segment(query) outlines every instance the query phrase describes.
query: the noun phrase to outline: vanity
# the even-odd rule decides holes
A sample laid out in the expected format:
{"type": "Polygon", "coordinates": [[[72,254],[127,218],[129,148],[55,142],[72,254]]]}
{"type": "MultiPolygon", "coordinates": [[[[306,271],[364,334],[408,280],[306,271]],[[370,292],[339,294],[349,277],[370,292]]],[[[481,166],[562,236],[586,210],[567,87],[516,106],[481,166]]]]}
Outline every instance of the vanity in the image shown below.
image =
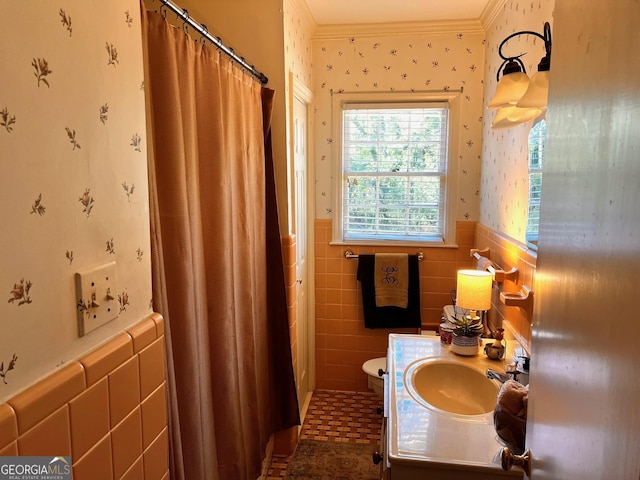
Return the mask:
{"type": "Polygon", "coordinates": [[[485,480],[503,478],[523,479],[523,472],[518,466],[509,471],[502,470],[500,456],[503,446],[493,427],[493,408],[501,385],[499,381],[486,378],[486,368],[504,372],[503,362],[488,359],[485,355],[467,356],[457,355],[441,344],[438,337],[398,334],[390,334],[384,388],[385,397],[381,447],[383,480],[404,480],[420,478],[432,478],[440,480],[485,480]]]}

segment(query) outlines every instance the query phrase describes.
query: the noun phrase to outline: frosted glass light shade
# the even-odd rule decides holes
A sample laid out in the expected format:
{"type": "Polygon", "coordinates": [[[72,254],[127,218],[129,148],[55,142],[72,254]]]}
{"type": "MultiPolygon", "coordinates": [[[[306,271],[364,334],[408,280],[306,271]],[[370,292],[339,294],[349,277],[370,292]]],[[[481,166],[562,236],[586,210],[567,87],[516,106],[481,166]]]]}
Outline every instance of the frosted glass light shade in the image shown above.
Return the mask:
{"type": "Polygon", "coordinates": [[[549,71],[538,71],[531,79],[527,90],[517,103],[517,106],[523,108],[546,108],[548,95],[549,81],[549,71]]]}
{"type": "Polygon", "coordinates": [[[491,307],[491,298],[493,277],[491,273],[487,271],[475,270],[458,270],[457,275],[456,305],[464,309],[480,311],[481,310],[489,310],[491,307]]]}
{"type": "Polygon", "coordinates": [[[526,92],[529,85],[529,78],[524,72],[514,72],[502,76],[496,87],[496,91],[493,97],[489,103],[487,108],[498,108],[510,105],[515,105],[526,92]]]}
{"type": "Polygon", "coordinates": [[[499,129],[508,128],[534,119],[543,113],[543,109],[535,108],[520,108],[516,106],[506,106],[508,107],[503,107],[497,110],[496,114],[491,126],[492,129],[499,129]]]}

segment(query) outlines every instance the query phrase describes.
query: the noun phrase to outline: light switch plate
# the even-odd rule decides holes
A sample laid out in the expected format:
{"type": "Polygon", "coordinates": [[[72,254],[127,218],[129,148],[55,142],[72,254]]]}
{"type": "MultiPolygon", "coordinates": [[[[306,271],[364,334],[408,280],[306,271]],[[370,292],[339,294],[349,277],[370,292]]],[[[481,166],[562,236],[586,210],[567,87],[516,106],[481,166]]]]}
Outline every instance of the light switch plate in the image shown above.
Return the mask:
{"type": "Polygon", "coordinates": [[[117,318],[119,311],[117,298],[116,263],[113,261],[85,269],[75,274],[76,288],[76,306],[78,313],[78,333],[80,337],[117,318]]]}

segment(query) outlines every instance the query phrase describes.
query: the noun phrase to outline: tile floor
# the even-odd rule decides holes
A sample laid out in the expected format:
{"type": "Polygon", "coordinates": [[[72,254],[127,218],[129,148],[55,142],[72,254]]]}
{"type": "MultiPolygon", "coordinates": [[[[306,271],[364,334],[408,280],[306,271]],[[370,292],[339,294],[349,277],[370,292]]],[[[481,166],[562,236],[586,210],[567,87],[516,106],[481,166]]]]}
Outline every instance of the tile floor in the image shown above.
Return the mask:
{"type": "MultiPolygon", "coordinates": [[[[309,439],[332,442],[342,442],[378,445],[379,441],[382,418],[376,410],[382,403],[374,393],[329,391],[317,390],[313,393],[300,434],[300,439],[309,439]]],[[[273,456],[266,480],[277,480],[286,478],[286,469],[291,457],[281,457],[273,456]]]]}

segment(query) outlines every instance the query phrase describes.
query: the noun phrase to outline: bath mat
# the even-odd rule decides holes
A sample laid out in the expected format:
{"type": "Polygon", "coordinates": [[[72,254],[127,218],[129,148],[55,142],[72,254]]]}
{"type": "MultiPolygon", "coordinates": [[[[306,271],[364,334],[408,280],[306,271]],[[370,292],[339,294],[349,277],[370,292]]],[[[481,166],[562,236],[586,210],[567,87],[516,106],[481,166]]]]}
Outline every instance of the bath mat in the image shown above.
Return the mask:
{"type": "Polygon", "coordinates": [[[376,449],[375,445],[306,440],[300,440],[292,459],[287,467],[287,479],[292,480],[379,480],[381,475],[380,465],[374,465],[372,461],[372,454],[376,449]]]}

